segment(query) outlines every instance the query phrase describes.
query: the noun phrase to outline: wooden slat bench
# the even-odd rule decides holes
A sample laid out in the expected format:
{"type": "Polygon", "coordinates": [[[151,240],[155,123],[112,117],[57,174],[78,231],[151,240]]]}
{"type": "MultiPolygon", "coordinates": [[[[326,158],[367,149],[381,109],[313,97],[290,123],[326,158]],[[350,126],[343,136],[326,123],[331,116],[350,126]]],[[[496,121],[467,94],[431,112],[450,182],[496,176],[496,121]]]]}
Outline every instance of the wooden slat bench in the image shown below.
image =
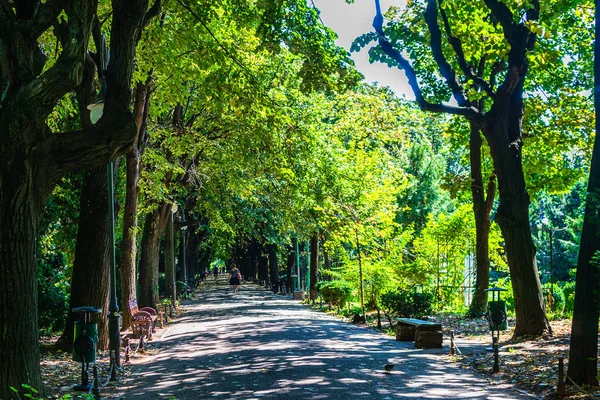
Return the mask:
{"type": "Polygon", "coordinates": [[[410,318],[397,318],[396,335],[396,341],[415,341],[415,347],[422,348],[441,348],[443,340],[441,324],[434,322],[410,318]]]}
{"type": "Polygon", "coordinates": [[[128,304],[132,317],[132,329],[134,337],[139,337],[140,341],[138,347],[143,347],[143,342],[145,336],[150,341],[152,338],[152,334],[155,329],[155,324],[159,314],[151,307],[138,308],[137,300],[133,297],[129,300],[128,304]]]}

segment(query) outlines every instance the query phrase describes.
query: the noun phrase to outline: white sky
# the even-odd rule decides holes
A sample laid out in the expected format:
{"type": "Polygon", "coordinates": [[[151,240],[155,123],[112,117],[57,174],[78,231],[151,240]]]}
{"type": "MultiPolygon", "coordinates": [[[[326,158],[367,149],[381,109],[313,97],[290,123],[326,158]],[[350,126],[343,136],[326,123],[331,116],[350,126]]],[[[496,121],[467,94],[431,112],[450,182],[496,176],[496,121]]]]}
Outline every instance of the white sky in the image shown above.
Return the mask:
{"type": "MultiPolygon", "coordinates": [[[[361,34],[373,31],[372,22],[375,12],[374,0],[355,0],[355,4],[347,4],[345,0],[314,0],[314,3],[321,12],[321,17],[325,25],[337,32],[339,37],[336,43],[349,51],[352,41],[361,34]]],[[[364,75],[367,82],[378,82],[380,86],[388,86],[400,96],[404,94],[407,98],[414,99],[414,95],[408,85],[404,72],[396,68],[390,68],[385,64],[377,62],[369,64],[368,49],[370,45],[359,53],[350,53],[358,69],[364,75]]],[[[400,6],[405,2],[401,0],[381,0],[381,5],[384,12],[392,5],[400,6]]]]}

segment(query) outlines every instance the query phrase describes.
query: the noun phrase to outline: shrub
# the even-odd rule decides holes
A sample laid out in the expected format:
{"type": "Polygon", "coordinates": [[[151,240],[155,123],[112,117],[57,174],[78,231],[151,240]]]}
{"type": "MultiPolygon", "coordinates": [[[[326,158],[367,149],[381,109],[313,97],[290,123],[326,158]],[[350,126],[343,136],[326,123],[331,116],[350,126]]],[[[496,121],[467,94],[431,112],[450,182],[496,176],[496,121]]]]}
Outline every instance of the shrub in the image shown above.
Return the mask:
{"type": "Polygon", "coordinates": [[[570,281],[565,283],[562,287],[563,294],[565,302],[564,309],[564,313],[571,314],[573,313],[574,307],[575,285],[575,281],[570,281]]]}
{"type": "Polygon", "coordinates": [[[62,331],[64,329],[69,307],[69,288],[63,273],[66,269],[66,258],[64,254],[60,252],[48,253],[41,257],[38,266],[38,302],[39,324],[41,333],[48,335],[53,333],[62,331]]]}
{"type": "Polygon", "coordinates": [[[429,293],[418,293],[410,291],[397,290],[388,292],[382,295],[382,305],[386,312],[401,317],[412,317],[419,318],[432,312],[432,304],[433,296],[429,293]]]}
{"type": "Polygon", "coordinates": [[[345,281],[339,280],[335,280],[331,281],[324,281],[318,282],[316,286],[318,291],[323,297],[325,301],[339,309],[344,307],[351,298],[352,290],[352,286],[345,281]]]}
{"type": "Polygon", "coordinates": [[[552,290],[550,282],[543,285],[543,290],[546,309],[552,310],[555,314],[560,315],[564,312],[565,308],[565,296],[563,290],[558,285],[554,284],[552,290]]]}

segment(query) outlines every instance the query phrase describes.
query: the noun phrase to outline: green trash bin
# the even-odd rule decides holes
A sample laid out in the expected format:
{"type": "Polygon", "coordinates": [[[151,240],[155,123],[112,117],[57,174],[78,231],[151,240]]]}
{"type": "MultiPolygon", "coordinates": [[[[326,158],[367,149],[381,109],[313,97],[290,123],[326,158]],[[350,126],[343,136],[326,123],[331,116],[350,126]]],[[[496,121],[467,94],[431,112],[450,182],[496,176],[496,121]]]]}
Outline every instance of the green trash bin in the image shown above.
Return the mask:
{"type": "Polygon", "coordinates": [[[490,330],[494,331],[507,330],[507,311],[506,302],[502,300],[494,301],[488,302],[488,321],[490,326],[490,330]]]}
{"type": "Polygon", "coordinates": [[[97,308],[89,307],[78,307],[73,309],[73,312],[83,314],[83,320],[74,322],[74,338],[72,354],[73,361],[91,363],[96,362],[96,352],[98,340],[98,334],[97,323],[91,322],[91,315],[100,313],[102,310],[97,308]]]}
{"type": "Polygon", "coordinates": [[[488,301],[486,315],[491,331],[508,330],[507,321],[507,308],[505,300],[500,300],[500,294],[502,291],[506,291],[506,289],[498,288],[490,288],[485,291],[492,294],[491,298],[492,297],[491,301],[488,301]]]}

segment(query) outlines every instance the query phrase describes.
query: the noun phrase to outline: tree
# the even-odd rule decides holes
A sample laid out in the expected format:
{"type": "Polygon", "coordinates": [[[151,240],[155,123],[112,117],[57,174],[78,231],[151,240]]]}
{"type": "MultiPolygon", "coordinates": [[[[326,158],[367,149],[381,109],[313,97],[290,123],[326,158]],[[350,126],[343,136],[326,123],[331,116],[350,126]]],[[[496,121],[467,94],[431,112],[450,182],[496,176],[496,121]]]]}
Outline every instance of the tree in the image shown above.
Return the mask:
{"type": "Polygon", "coordinates": [[[415,47],[435,68],[437,73],[425,80],[432,84],[423,90],[413,63],[407,58],[415,55],[415,51],[409,48],[409,56],[402,52],[411,46],[394,30],[384,31],[382,14],[379,1],[375,0],[377,12],[373,23],[376,33],[367,37],[365,41],[377,40],[380,46],[370,54],[403,69],[420,107],[424,110],[461,115],[483,133],[488,143],[498,181],[499,203],[496,218],[505,240],[515,299],[516,323],[514,336],[551,333],[551,328],[545,315],[532,238],[529,223],[529,195],[526,188],[522,164],[522,130],[524,85],[529,67],[529,53],[534,50],[539,30],[540,5],[538,1],[529,2],[522,8],[513,9],[499,0],[485,0],[476,8],[465,9],[462,2],[440,2],[433,0],[413,3],[414,7],[405,13],[405,18],[410,12],[417,16],[422,10],[430,47],[420,42],[415,47]],[[439,100],[450,92],[458,106],[448,105],[439,100]],[[432,101],[425,97],[439,89],[445,93],[432,101]],[[460,14],[469,17],[469,24],[461,24],[460,14]],[[484,18],[473,13],[475,9],[484,9],[484,18]],[[434,83],[439,76],[445,81],[445,87],[434,83]],[[455,61],[448,61],[447,56],[451,51],[455,61]],[[501,79],[501,83],[496,86],[496,79],[501,79]],[[484,73],[488,80],[481,79],[484,73]],[[448,42],[442,41],[444,34],[448,42]]]}
{"type": "Polygon", "coordinates": [[[111,57],[106,77],[106,94],[104,116],[95,127],[66,132],[52,132],[45,121],[63,96],[82,87],[92,85],[94,78],[94,63],[88,49],[93,26],[98,23],[96,1],[23,1],[9,2],[5,0],[0,3],[0,40],[4,49],[0,56],[0,160],[0,185],[2,189],[0,197],[0,341],[0,397],[11,397],[10,386],[20,388],[23,382],[40,389],[42,385],[39,368],[39,358],[35,248],[43,207],[53,189],[63,176],[72,171],[101,166],[125,151],[131,144],[136,132],[134,120],[130,110],[131,81],[137,42],[144,27],[160,9],[160,0],[148,11],[148,0],[120,1],[112,2],[111,57]],[[48,63],[49,51],[42,45],[52,26],[53,41],[60,44],[55,62],[48,63]],[[67,18],[57,19],[62,12],[67,18]]]}
{"type": "MultiPolygon", "coordinates": [[[[581,237],[577,267],[574,308],[569,353],[569,360],[567,376],[578,385],[585,384],[596,386],[597,382],[598,333],[599,307],[597,295],[598,283],[598,270],[600,262],[600,142],[598,138],[600,131],[600,47],[596,41],[594,45],[594,89],[595,127],[596,135],[592,154],[585,206],[584,222],[581,237]]],[[[600,24],[598,20],[600,16],[600,1],[595,1],[595,38],[600,36],[600,24]]]]}

